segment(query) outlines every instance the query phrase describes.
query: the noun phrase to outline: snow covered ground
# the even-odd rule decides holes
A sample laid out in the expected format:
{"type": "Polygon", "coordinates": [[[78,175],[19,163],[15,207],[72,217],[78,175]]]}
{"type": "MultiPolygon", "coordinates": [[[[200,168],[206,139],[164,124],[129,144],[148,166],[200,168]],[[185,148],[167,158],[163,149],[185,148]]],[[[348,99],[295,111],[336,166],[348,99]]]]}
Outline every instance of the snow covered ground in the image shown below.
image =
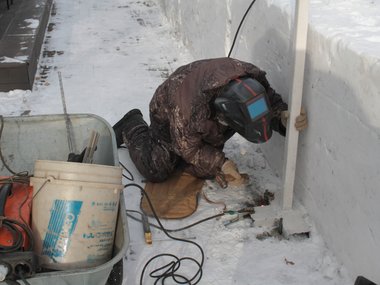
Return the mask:
{"type": "MultiPolygon", "coordinates": [[[[101,116],[112,125],[131,108],[140,108],[148,120],[148,104],[155,89],[176,67],[195,60],[183,45],[177,40],[155,1],[106,0],[102,1],[90,0],[70,1],[56,0],[41,58],[33,92],[17,90],[0,94],[0,114],[10,116],[63,113],[58,77],[58,70],[62,75],[68,113],[92,113],[101,116]]],[[[272,284],[316,284],[321,285],[354,284],[346,270],[335,259],[320,236],[312,225],[310,238],[297,238],[283,239],[272,236],[261,241],[255,237],[265,230],[257,227],[248,218],[225,227],[222,223],[232,217],[224,216],[172,235],[188,238],[202,247],[205,255],[202,280],[197,284],[223,285],[236,284],[272,284]]],[[[250,174],[251,182],[246,189],[219,189],[213,181],[207,181],[203,190],[212,200],[224,200],[229,209],[236,210],[253,202],[254,193],[263,193],[266,189],[277,194],[281,186],[280,179],[274,175],[260,150],[236,135],[228,143],[225,150],[228,156],[238,162],[240,170],[250,174]]],[[[181,257],[190,256],[201,262],[201,252],[192,244],[170,240],[161,231],[153,229],[153,245],[145,244],[141,224],[129,218],[130,246],[124,261],[125,276],[123,284],[139,284],[140,274],[147,261],[156,254],[169,253],[181,257]]],[[[162,221],[166,227],[172,229],[179,228],[220,212],[222,207],[208,203],[202,198],[196,213],[181,221],[162,221]]],[[[126,205],[128,209],[139,210],[140,192],[131,187],[125,189],[126,205]]],[[[119,158],[134,174],[135,182],[142,185],[141,178],[130,161],[126,149],[120,149],[119,158]]],[[[185,261],[179,271],[191,277],[196,271],[195,265],[185,261]]],[[[149,265],[149,271],[164,265],[163,260],[158,259],[149,265]]],[[[143,284],[153,284],[154,280],[145,274],[143,284]]],[[[164,284],[174,284],[171,279],[164,284]]]]}

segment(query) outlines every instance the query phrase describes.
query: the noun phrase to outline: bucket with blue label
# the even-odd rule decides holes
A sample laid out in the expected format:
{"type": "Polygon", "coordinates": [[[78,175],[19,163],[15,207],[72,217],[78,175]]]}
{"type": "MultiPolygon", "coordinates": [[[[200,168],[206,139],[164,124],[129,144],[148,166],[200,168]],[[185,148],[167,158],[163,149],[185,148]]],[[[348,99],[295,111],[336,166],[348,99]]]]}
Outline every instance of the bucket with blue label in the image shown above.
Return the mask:
{"type": "Polygon", "coordinates": [[[34,175],[30,180],[33,187],[32,227],[35,243],[35,251],[38,256],[41,267],[56,270],[62,270],[88,268],[102,264],[111,259],[113,250],[120,195],[122,188],[122,171],[120,167],[90,164],[56,161],[36,161],[34,175]]]}

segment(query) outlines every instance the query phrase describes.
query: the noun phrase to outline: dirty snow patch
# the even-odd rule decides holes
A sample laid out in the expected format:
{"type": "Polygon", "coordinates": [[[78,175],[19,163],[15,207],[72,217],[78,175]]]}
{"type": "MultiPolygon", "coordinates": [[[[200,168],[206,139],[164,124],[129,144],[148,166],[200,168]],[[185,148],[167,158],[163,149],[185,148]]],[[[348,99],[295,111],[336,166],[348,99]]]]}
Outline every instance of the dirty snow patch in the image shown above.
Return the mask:
{"type": "Polygon", "coordinates": [[[25,20],[24,20],[28,25],[25,27],[35,29],[39,26],[39,20],[35,19],[27,19],[25,20]]]}

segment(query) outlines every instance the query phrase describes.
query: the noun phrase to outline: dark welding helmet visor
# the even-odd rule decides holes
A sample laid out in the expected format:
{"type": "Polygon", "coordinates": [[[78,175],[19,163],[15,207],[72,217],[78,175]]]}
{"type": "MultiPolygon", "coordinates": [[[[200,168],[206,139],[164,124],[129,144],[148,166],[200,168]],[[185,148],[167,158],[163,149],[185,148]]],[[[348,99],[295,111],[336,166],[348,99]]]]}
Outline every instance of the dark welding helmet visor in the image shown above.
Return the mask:
{"type": "Polygon", "coordinates": [[[263,143],[270,139],[272,132],[270,125],[272,114],[268,97],[265,88],[256,80],[248,77],[246,78],[235,79],[230,82],[219,96],[215,99],[214,103],[218,117],[219,115],[225,123],[249,141],[256,143],[263,143]]]}

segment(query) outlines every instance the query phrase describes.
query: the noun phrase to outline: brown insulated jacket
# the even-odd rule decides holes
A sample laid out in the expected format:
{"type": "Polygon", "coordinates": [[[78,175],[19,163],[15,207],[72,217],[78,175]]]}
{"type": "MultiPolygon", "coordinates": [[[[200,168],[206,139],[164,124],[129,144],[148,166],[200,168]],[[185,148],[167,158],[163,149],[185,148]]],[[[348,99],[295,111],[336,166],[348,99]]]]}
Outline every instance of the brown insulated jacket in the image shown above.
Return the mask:
{"type": "Polygon", "coordinates": [[[225,161],[223,150],[224,143],[234,134],[233,130],[220,124],[216,119],[212,102],[218,94],[230,80],[244,76],[249,76],[259,81],[267,90],[274,114],[274,119],[271,125],[275,131],[279,131],[279,122],[280,111],[288,108],[279,95],[273,91],[265,77],[265,72],[252,64],[229,58],[217,58],[197,61],[179,68],[162,84],[158,87],[150,103],[150,116],[152,136],[190,165],[189,171],[199,177],[214,177],[225,161]]]}

